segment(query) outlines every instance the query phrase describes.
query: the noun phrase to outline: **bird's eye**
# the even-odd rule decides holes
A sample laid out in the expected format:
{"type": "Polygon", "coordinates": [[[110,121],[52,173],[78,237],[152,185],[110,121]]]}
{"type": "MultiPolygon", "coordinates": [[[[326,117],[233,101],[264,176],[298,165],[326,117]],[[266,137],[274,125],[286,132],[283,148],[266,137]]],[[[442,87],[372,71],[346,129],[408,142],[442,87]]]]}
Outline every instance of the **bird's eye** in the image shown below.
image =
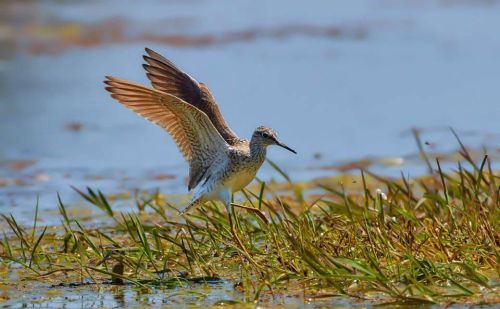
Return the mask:
{"type": "Polygon", "coordinates": [[[271,136],[267,133],[262,133],[262,135],[264,138],[268,138],[271,136]]]}

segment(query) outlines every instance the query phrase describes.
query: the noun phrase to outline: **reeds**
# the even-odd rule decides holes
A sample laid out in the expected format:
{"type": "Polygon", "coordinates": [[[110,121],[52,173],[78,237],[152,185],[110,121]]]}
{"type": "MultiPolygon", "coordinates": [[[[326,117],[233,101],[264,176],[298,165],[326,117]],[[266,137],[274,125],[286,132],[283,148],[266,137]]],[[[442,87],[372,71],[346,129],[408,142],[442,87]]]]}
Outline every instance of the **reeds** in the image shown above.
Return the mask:
{"type": "Polygon", "coordinates": [[[86,200],[100,209],[112,219],[108,227],[87,229],[77,218],[70,218],[60,198],[61,227],[37,227],[38,209],[31,232],[19,225],[13,216],[3,216],[11,230],[4,231],[0,245],[0,263],[8,265],[16,263],[28,270],[27,278],[41,280],[122,284],[127,282],[142,288],[181,286],[187,282],[206,282],[223,279],[233,280],[242,296],[240,300],[251,301],[262,299],[266,295],[284,294],[329,297],[344,295],[381,302],[411,303],[486,302],[498,302],[499,253],[500,191],[498,175],[493,172],[487,155],[478,165],[468,156],[466,148],[462,147],[462,154],[468,167],[459,164],[456,170],[445,173],[437,160],[432,174],[412,179],[389,179],[364,171],[348,177],[323,178],[308,184],[308,189],[291,181],[288,175],[272,163],[286,180],[286,184],[277,186],[261,182],[237,195],[240,203],[260,211],[236,210],[234,219],[240,238],[255,264],[251,262],[232,237],[227,215],[220,204],[208,203],[193,211],[184,219],[176,217],[171,205],[157,193],[137,202],[138,213],[120,213],[112,210],[112,205],[100,191],[76,191],[86,200]],[[355,182],[349,184],[350,190],[345,189],[345,179],[355,182]]]}

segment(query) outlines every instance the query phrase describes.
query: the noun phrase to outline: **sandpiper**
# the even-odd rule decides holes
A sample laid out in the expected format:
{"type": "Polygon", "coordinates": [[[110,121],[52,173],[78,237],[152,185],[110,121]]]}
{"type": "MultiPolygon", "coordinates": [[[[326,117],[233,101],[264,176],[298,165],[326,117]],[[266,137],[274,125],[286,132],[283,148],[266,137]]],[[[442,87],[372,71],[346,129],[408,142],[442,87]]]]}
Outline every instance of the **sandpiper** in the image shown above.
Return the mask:
{"type": "Polygon", "coordinates": [[[215,99],[206,85],[197,81],[158,53],[146,48],[146,55],[142,56],[146,62],[143,66],[152,84],[152,88],[111,76],[107,76],[105,82],[112,97],[133,111],[163,128],[171,135],[189,165],[189,177],[188,190],[192,192],[192,201],[180,213],[184,213],[192,207],[210,200],[218,200],[225,204],[233,230],[232,220],[231,193],[241,190],[252,181],[265,159],[267,145],[278,145],[294,153],[295,151],[280,141],[275,131],[268,127],[260,126],[254,131],[250,140],[240,139],[227,124],[220,111],[215,99]]]}

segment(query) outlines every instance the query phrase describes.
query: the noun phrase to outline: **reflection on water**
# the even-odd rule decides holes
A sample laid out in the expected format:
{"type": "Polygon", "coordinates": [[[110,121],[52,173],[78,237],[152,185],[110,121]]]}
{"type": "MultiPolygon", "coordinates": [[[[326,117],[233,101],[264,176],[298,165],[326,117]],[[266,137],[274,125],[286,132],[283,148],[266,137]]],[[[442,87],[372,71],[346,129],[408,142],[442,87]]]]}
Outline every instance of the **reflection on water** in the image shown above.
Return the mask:
{"type": "MultiPolygon", "coordinates": [[[[26,291],[18,291],[12,290],[4,294],[12,299],[2,303],[3,308],[49,307],[66,308],[93,308],[142,307],[146,306],[156,308],[167,306],[186,306],[237,305],[244,301],[251,304],[251,297],[235,290],[232,283],[228,281],[222,281],[217,283],[203,284],[191,284],[172,289],[158,288],[146,291],[129,286],[89,285],[78,287],[53,287],[40,285],[27,287],[26,291]]],[[[371,307],[370,303],[345,297],[337,297],[331,296],[319,298],[295,297],[283,296],[278,294],[266,296],[267,292],[263,292],[266,305],[283,306],[290,308],[322,308],[326,306],[334,306],[371,307]]]]}
{"type": "MultiPolygon", "coordinates": [[[[238,134],[248,138],[256,125],[265,124],[275,127],[285,142],[298,150],[299,155],[293,156],[279,149],[271,149],[269,155],[296,179],[306,179],[325,173],[320,167],[346,166],[346,162],[366,158],[370,163],[386,156],[396,157],[391,173],[398,174],[401,169],[415,173],[425,171],[425,166],[401,165],[416,162],[406,156],[417,151],[410,127],[422,127],[426,150],[439,152],[456,149],[457,144],[448,128],[454,127],[468,146],[489,148],[492,154],[498,155],[500,101],[500,63],[495,60],[500,50],[500,41],[493,30],[499,28],[500,7],[495,1],[453,5],[445,1],[427,1],[417,5],[412,2],[363,1],[354,3],[323,1],[310,5],[289,5],[288,1],[242,1],[220,4],[202,0],[157,2],[90,1],[82,3],[61,1],[36,2],[26,1],[1,3],[0,39],[3,43],[0,49],[0,167],[0,212],[30,212],[39,193],[41,209],[55,209],[55,192],[59,191],[66,200],[72,197],[69,185],[98,187],[108,192],[137,188],[148,189],[160,188],[167,192],[183,193],[187,168],[170,138],[161,130],[117,104],[104,92],[102,81],[104,76],[110,74],[145,83],[146,78],[140,65],[144,47],[149,46],[164,54],[198,79],[208,84],[219,101],[223,113],[238,134]],[[11,166],[12,160],[33,163],[19,168],[11,166]],[[158,180],[154,175],[173,175],[158,180]]],[[[266,165],[258,176],[265,179],[277,175],[266,165]]]]}

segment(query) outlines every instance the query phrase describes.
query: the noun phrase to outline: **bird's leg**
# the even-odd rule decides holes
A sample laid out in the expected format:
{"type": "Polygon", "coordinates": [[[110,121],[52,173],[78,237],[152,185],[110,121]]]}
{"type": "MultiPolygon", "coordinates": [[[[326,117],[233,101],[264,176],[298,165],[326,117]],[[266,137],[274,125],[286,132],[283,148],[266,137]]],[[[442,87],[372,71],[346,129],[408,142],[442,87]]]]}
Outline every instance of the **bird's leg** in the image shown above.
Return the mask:
{"type": "Polygon", "coordinates": [[[234,222],[232,216],[233,218],[233,207],[232,209],[233,204],[231,203],[225,203],[226,209],[228,214],[229,222],[231,233],[238,246],[243,252],[248,261],[255,265],[255,266],[260,267],[253,259],[246,249],[242,242],[238,236],[236,231],[234,222]]]}
{"type": "Polygon", "coordinates": [[[179,214],[182,216],[191,208],[199,204],[201,204],[201,198],[199,198],[191,201],[187,206],[180,210],[179,209],[179,214]]]}
{"type": "Polygon", "coordinates": [[[260,210],[256,208],[242,205],[240,204],[231,203],[231,206],[236,207],[238,207],[253,212],[267,224],[269,224],[269,222],[264,213],[260,210]]]}

